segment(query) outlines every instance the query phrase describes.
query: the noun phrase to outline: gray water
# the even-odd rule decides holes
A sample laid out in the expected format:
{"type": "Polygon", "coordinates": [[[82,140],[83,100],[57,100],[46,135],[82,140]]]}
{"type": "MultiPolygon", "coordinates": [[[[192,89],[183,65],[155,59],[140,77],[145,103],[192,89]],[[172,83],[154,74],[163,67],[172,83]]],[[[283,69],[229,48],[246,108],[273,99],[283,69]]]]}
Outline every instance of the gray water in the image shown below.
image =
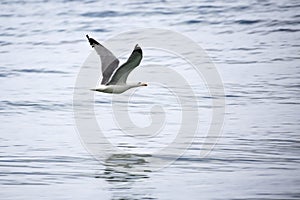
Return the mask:
{"type": "MultiPolygon", "coordinates": [[[[0,131],[0,199],[251,199],[300,199],[300,129],[299,125],[300,29],[299,2],[295,0],[241,1],[232,0],[228,1],[113,1],[109,3],[93,1],[70,1],[66,0],[48,1],[11,1],[1,0],[0,42],[1,46],[0,71],[0,131]],[[217,67],[224,84],[226,100],[226,113],[222,136],[211,153],[204,158],[197,157],[201,144],[190,146],[183,157],[161,170],[135,173],[127,170],[128,166],[133,169],[138,168],[141,163],[132,161],[131,154],[119,157],[114,155],[103,164],[93,158],[82,144],[75,125],[72,106],[75,81],[80,68],[92,50],[84,37],[87,33],[103,41],[121,32],[146,27],[163,28],[179,32],[195,41],[205,50],[217,67]]],[[[95,107],[98,118],[112,112],[106,106],[108,96],[96,94],[95,107]]],[[[145,52],[143,63],[152,62],[145,52]]],[[[152,102],[156,98],[151,96],[143,102],[152,102]]],[[[151,90],[151,86],[141,90],[144,94],[151,90]]],[[[138,106],[134,112],[142,113],[143,108],[138,106]]],[[[160,58],[154,62],[169,62],[160,58]]],[[[126,144],[124,148],[129,148],[131,144],[126,144]]]]}

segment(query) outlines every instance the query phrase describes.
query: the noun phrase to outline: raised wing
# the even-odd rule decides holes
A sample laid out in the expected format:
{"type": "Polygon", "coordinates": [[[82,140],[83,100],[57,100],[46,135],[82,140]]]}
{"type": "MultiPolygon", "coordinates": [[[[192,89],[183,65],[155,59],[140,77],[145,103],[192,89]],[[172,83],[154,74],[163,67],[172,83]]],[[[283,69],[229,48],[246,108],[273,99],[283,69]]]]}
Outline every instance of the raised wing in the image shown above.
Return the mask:
{"type": "Polygon", "coordinates": [[[104,85],[107,84],[111,77],[113,73],[119,65],[119,61],[113,54],[113,53],[103,46],[98,42],[92,38],[90,38],[87,34],[86,36],[91,46],[95,49],[97,53],[100,57],[102,68],[102,75],[103,77],[101,83],[102,84],[104,85]]]}
{"type": "Polygon", "coordinates": [[[110,82],[106,85],[113,85],[126,84],[126,81],[131,71],[139,65],[141,61],[143,56],[142,50],[137,44],[127,61],[122,65],[118,68],[111,78],[110,82]]]}

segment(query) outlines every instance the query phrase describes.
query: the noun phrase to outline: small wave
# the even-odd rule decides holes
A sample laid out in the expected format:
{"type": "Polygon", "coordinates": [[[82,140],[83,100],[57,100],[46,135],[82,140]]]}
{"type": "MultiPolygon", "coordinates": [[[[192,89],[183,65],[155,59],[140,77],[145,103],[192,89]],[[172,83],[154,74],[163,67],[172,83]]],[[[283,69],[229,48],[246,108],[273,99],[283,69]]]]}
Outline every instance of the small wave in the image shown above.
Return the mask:
{"type": "Polygon", "coordinates": [[[5,101],[0,101],[0,110],[10,110],[10,112],[12,108],[16,108],[16,109],[21,107],[35,110],[40,110],[55,111],[63,109],[71,106],[70,104],[53,102],[51,101],[41,101],[37,102],[29,101],[11,101],[3,100],[5,101]]]}
{"type": "Polygon", "coordinates": [[[86,17],[97,17],[95,18],[102,17],[112,17],[119,16],[119,13],[115,11],[104,11],[100,12],[88,12],[81,14],[81,16],[86,17]]]}
{"type": "Polygon", "coordinates": [[[9,18],[14,16],[14,14],[0,14],[0,19],[1,17],[5,18],[9,18]]]}
{"type": "Polygon", "coordinates": [[[280,102],[277,104],[281,104],[294,105],[299,105],[300,103],[298,102],[280,102]]]}
{"type": "Polygon", "coordinates": [[[99,28],[91,30],[94,32],[109,32],[107,29],[99,28]]]}
{"type": "Polygon", "coordinates": [[[249,25],[259,23],[263,21],[261,20],[236,20],[235,23],[237,23],[241,25],[249,25]]]}
{"type": "Polygon", "coordinates": [[[4,72],[0,72],[0,78],[4,78],[16,75],[15,73],[4,72]]]}
{"type": "Polygon", "coordinates": [[[225,95],[225,98],[241,98],[245,96],[235,95],[225,95]]]}
{"type": "Polygon", "coordinates": [[[300,4],[295,4],[297,5],[283,5],[278,7],[280,8],[287,9],[291,8],[295,8],[293,9],[300,7],[300,4]]]}
{"type": "Polygon", "coordinates": [[[202,5],[197,7],[199,8],[197,9],[215,9],[222,8],[222,6],[208,5],[202,5]]]}
{"type": "MultiPolygon", "coordinates": [[[[78,43],[83,41],[81,40],[60,40],[62,41],[50,42],[42,41],[34,42],[36,41],[30,42],[26,43],[33,46],[55,46],[65,44],[73,44],[78,43]]],[[[62,32],[66,30],[63,29],[59,29],[61,30],[57,30],[55,31],[62,32]]],[[[18,35],[18,37],[22,37],[22,35],[18,35]]]]}
{"type": "Polygon", "coordinates": [[[204,22],[200,20],[189,20],[184,22],[186,24],[196,24],[204,22]]]}
{"type": "Polygon", "coordinates": [[[242,6],[237,6],[231,7],[229,11],[230,13],[230,10],[237,11],[242,11],[251,9],[253,7],[244,5],[242,6]]]}
{"type": "Polygon", "coordinates": [[[266,23],[266,26],[271,27],[277,27],[291,25],[299,25],[300,21],[298,20],[273,20],[271,21],[266,23]]]}
{"type": "Polygon", "coordinates": [[[282,28],[273,30],[269,31],[271,32],[296,32],[300,31],[300,29],[295,29],[285,28],[282,28]]]}
{"type": "Polygon", "coordinates": [[[243,47],[239,48],[233,48],[229,50],[236,51],[253,51],[263,49],[261,48],[252,48],[243,47]]]}
{"type": "Polygon", "coordinates": [[[198,6],[198,9],[200,13],[221,13],[225,11],[224,9],[225,8],[221,6],[207,5],[201,5],[203,6],[198,6]]]}
{"type": "Polygon", "coordinates": [[[11,45],[13,43],[5,41],[0,41],[0,45],[3,46],[11,45]]]}
{"type": "Polygon", "coordinates": [[[6,70],[6,68],[4,67],[0,67],[0,78],[3,78],[15,75],[17,74],[10,71],[6,70]]]}
{"type": "Polygon", "coordinates": [[[29,73],[46,74],[68,74],[68,72],[61,71],[55,70],[38,69],[16,69],[10,70],[4,69],[0,69],[0,78],[5,78],[14,76],[18,76],[23,73],[29,73]]]}
{"type": "Polygon", "coordinates": [[[38,73],[53,74],[67,74],[67,72],[55,70],[38,69],[37,69],[16,69],[11,71],[14,71],[12,72],[25,73],[38,73]]]}
{"type": "Polygon", "coordinates": [[[226,63],[229,64],[254,64],[259,62],[257,61],[246,61],[232,60],[226,60],[226,63]]]}

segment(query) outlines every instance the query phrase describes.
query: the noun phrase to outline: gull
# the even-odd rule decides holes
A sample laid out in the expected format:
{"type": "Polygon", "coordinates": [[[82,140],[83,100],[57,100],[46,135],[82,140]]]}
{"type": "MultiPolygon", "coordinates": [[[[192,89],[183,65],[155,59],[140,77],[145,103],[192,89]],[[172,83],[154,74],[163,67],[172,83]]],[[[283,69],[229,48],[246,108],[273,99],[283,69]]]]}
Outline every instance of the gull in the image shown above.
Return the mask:
{"type": "Polygon", "coordinates": [[[142,82],[134,83],[126,83],[128,76],[131,72],[133,70],[139,65],[142,59],[143,55],[142,50],[138,44],[136,44],[135,48],[126,62],[119,67],[119,61],[114,55],[114,54],[94,39],[86,35],[91,46],[95,49],[97,53],[100,57],[102,69],[102,75],[103,77],[100,86],[90,90],[94,91],[106,93],[110,93],[119,94],[124,92],[132,88],[144,86],[147,86],[147,84],[142,82]]]}

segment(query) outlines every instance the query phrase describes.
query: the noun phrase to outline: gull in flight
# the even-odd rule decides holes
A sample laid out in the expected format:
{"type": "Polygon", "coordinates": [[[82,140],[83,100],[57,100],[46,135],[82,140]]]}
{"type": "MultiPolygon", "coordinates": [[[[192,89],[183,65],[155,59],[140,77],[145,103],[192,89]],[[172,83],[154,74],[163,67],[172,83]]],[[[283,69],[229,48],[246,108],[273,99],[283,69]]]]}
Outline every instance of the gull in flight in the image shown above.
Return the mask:
{"type": "Polygon", "coordinates": [[[90,89],[93,91],[108,93],[112,93],[119,94],[124,92],[132,88],[143,86],[147,86],[148,84],[140,82],[131,84],[126,83],[128,75],[139,65],[141,61],[143,56],[142,50],[137,43],[134,49],[127,61],[119,67],[119,60],[106,48],[94,39],[86,35],[91,46],[95,49],[97,53],[100,57],[102,68],[102,73],[103,77],[101,83],[101,85],[94,89],[90,89]]]}

